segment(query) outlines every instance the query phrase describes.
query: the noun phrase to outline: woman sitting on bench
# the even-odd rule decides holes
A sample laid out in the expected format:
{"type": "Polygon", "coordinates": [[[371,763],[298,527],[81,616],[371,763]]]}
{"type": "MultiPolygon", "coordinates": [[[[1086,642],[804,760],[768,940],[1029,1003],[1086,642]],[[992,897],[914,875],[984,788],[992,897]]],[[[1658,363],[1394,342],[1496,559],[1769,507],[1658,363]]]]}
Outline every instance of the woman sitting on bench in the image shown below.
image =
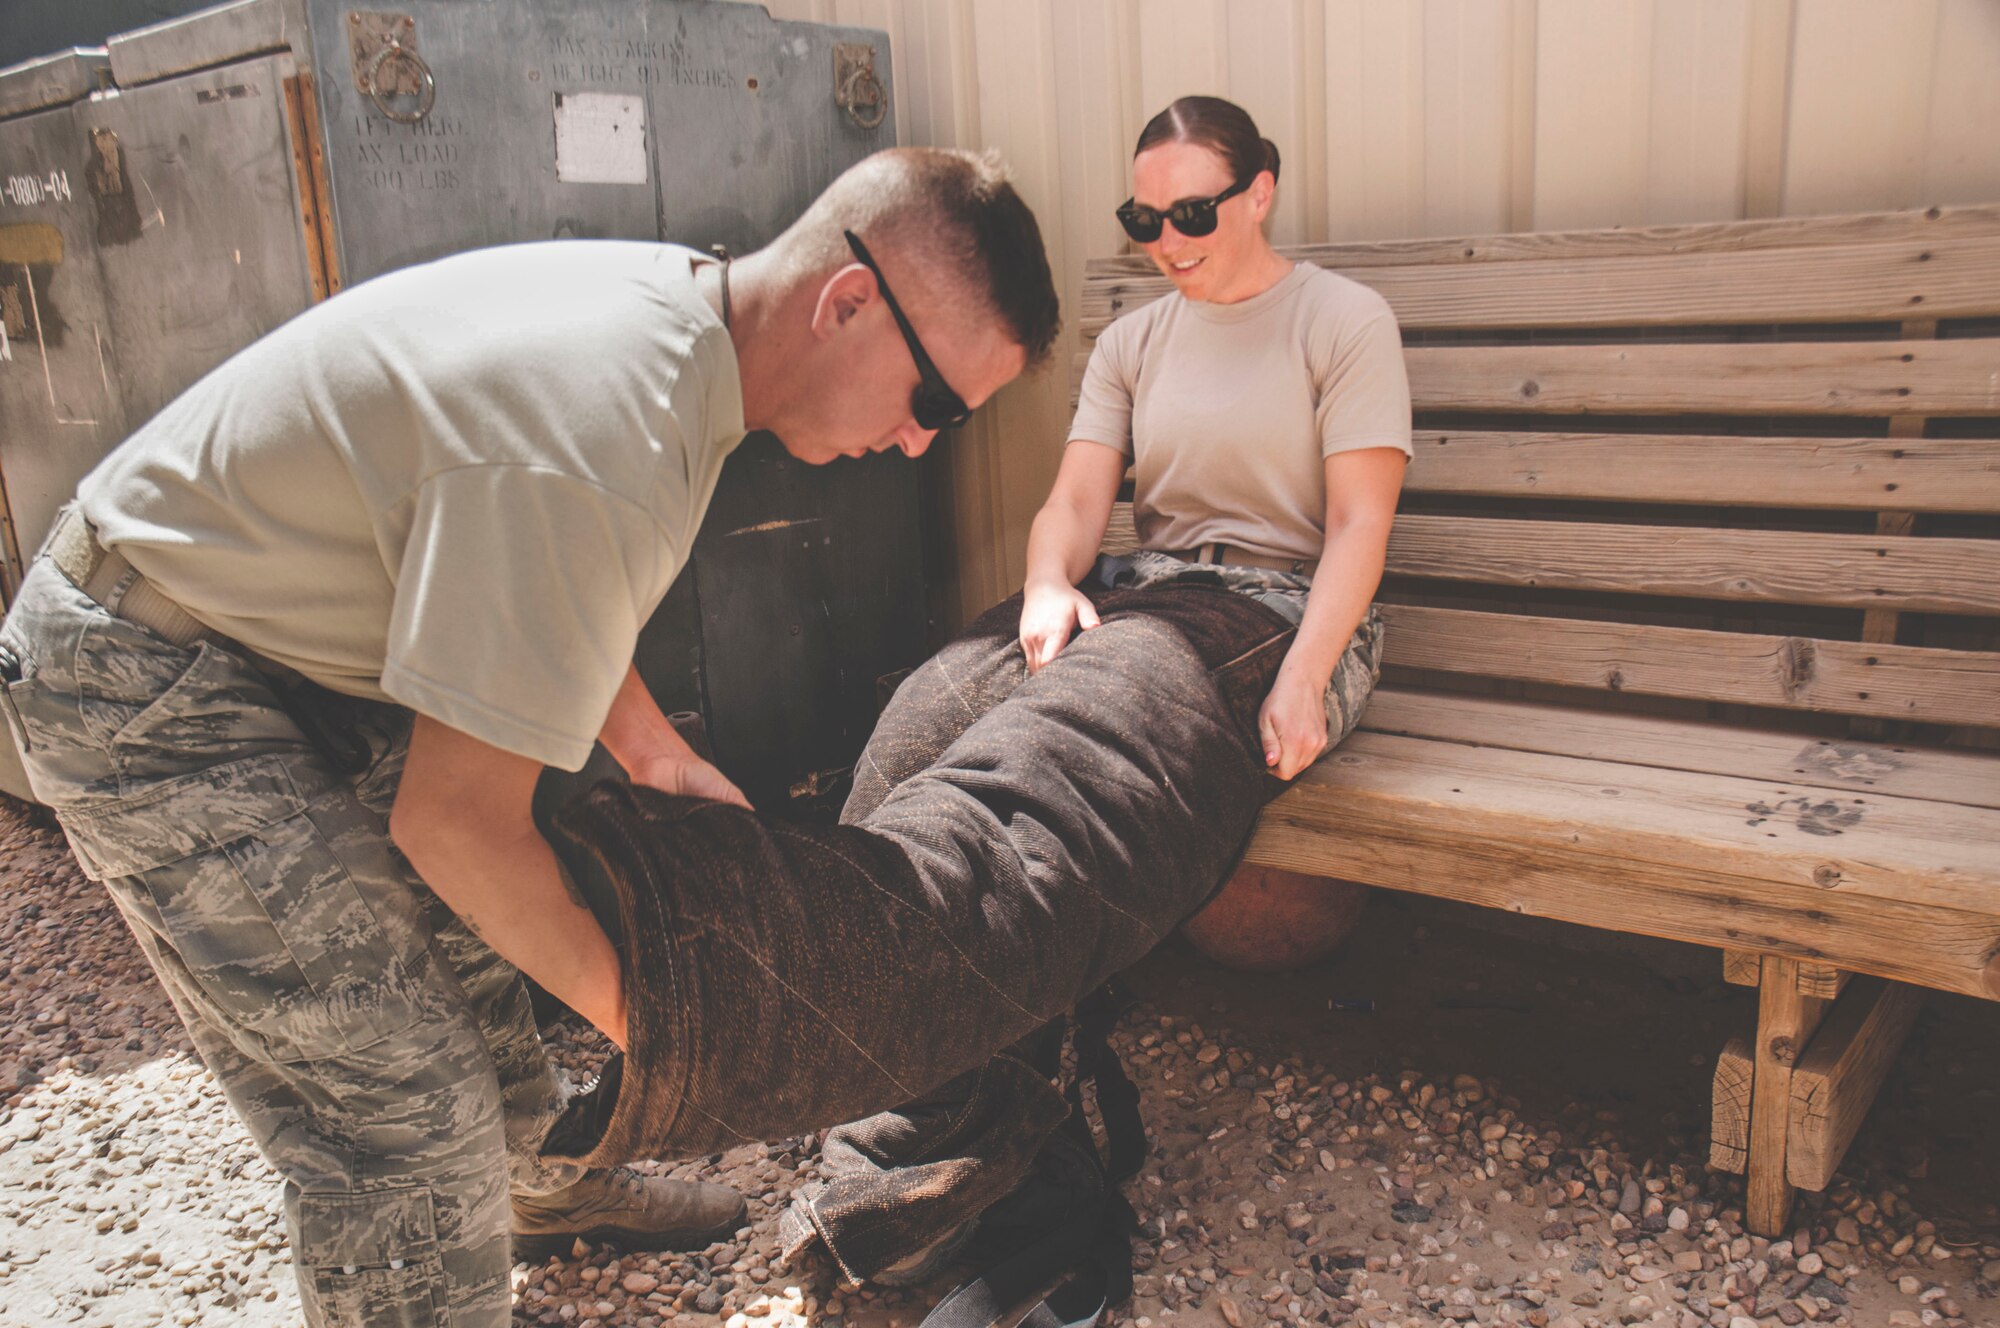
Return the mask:
{"type": "Polygon", "coordinates": [[[1280,779],[1290,780],[1351,731],[1379,674],[1382,621],[1372,607],[1410,444],[1410,400],[1397,324],[1386,302],[1371,290],[1319,267],[1280,258],[1262,230],[1276,191],[1280,153],[1239,106],[1215,97],[1179,98],[1147,124],[1134,151],[1133,196],[1117,213],[1125,230],[1174,284],[1175,292],[1115,321],[1096,342],[1055,486],[1031,528],[1020,639],[1032,672],[1051,661],[1077,631],[1097,624],[1078,582],[1139,587],[1195,576],[1252,595],[1296,624],[1299,633],[1258,716],[1265,764],[1280,779]],[[1096,556],[1128,465],[1134,470],[1133,513],[1141,551],[1128,559],[1096,556]]]}

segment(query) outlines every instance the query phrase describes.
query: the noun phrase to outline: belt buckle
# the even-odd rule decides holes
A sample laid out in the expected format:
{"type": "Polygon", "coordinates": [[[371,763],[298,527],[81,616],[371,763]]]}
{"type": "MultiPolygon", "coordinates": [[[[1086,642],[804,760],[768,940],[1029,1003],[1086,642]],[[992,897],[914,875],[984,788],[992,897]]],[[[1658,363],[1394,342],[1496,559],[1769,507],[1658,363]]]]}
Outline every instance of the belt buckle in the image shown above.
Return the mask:
{"type": "Polygon", "coordinates": [[[45,551],[58,570],[81,590],[86,586],[102,565],[107,552],[97,538],[94,530],[75,503],[63,507],[45,545],[45,551]]]}

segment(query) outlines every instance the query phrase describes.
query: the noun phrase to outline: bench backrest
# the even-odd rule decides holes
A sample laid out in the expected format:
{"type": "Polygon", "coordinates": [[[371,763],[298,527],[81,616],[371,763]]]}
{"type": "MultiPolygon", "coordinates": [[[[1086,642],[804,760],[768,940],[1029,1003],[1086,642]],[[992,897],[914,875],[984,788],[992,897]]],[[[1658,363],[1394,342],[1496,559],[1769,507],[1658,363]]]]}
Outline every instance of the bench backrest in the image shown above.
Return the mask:
{"type": "MultiPolygon", "coordinates": [[[[1389,552],[1390,665],[1406,680],[1453,686],[1477,677],[1548,699],[1681,698],[1646,708],[1731,717],[1817,712],[1949,726],[2000,724],[2000,206],[1849,217],[1290,248],[1286,253],[1330,267],[1383,293],[1399,315],[1414,399],[1417,451],[1389,552]]],[[[1081,317],[1085,338],[1170,289],[1142,255],[1090,263],[1081,317]]]]}

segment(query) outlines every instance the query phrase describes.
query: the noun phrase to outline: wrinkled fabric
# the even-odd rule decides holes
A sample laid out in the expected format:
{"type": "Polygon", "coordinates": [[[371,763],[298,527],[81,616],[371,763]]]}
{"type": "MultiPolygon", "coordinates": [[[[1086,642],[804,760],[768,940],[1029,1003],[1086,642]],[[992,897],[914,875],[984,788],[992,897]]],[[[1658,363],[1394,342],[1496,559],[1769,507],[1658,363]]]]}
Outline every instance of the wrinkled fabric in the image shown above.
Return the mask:
{"type": "Polygon", "coordinates": [[[323,694],[331,721],[367,750],[363,770],[342,775],[305,735],[264,674],[241,652],[209,642],[183,648],[106,611],[40,558],[25,577],[0,636],[22,669],[5,687],[6,709],[35,792],[53,808],[87,874],[105,885],[202,1055],[265,1157],[285,1178],[283,1197],[306,1321],[314,1325],[503,1325],[511,1321],[509,1185],[542,1193],[570,1184],[580,1170],[543,1160],[538,1148],[564,1097],[539,1040],[522,977],[447,909],[392,848],[386,824],[406,755],[411,715],[399,707],[323,694]]]}
{"type": "MultiPolygon", "coordinates": [[[[993,1092],[957,1092],[952,1118],[928,1122],[917,1146],[893,1149],[898,1167],[932,1155],[970,1165],[1014,1132],[1024,1142],[988,1167],[995,1184],[964,1191],[998,1198],[1061,1117],[1060,1096],[1020,1058],[989,1063],[1149,950],[1226,879],[1265,800],[1282,786],[1265,776],[1255,720],[1294,632],[1273,610],[1219,588],[1177,586],[1095,594],[1103,625],[1078,636],[1050,666],[1028,678],[1017,642],[1019,598],[994,609],[901,685],[860,763],[845,825],[805,828],[734,807],[625,786],[603,785],[558,819],[569,852],[588,855],[619,895],[631,1048],[550,1132],[549,1153],[598,1165],[638,1157],[683,1157],[829,1126],[921,1100],[960,1076],[987,1076],[993,1092]],[[1013,1107],[980,1112],[1002,1090],[1013,1107]]],[[[850,1278],[867,1275],[936,1239],[940,1214],[905,1204],[928,1184],[952,1188],[952,1165],[842,1206],[833,1240],[850,1278]]]]}
{"type": "MultiPolygon", "coordinates": [[[[926,1273],[965,1241],[978,1219],[980,1245],[990,1245],[984,1216],[997,1198],[1028,1178],[1030,1162],[1064,1117],[1049,1107],[1057,1095],[1048,1082],[1006,1072],[1020,1051],[1012,1048],[987,1066],[960,1076],[919,1099],[834,1128],[824,1140],[819,1181],[802,1188],[780,1221],[780,1247],[788,1260],[820,1243],[842,1277],[851,1283],[911,1279],[904,1267],[932,1241],[931,1257],[919,1261],[926,1273]],[[998,1121],[980,1133],[965,1130],[960,1120],[998,1121]]],[[[961,663],[947,697],[931,678],[928,691],[909,693],[892,728],[888,715],[862,758],[843,821],[863,821],[898,784],[916,774],[962,729],[967,712],[983,712],[1005,699],[1026,674],[1018,653],[995,648],[981,667],[961,663]]],[[[1142,552],[1127,557],[1101,556],[1084,582],[1085,590],[1209,587],[1247,596],[1296,626],[1303,617],[1311,581],[1301,574],[1247,566],[1194,564],[1162,554],[1142,552]]],[[[1379,678],[1383,625],[1379,611],[1372,606],[1334,668],[1325,696],[1329,749],[1353,731],[1379,678]]]]}

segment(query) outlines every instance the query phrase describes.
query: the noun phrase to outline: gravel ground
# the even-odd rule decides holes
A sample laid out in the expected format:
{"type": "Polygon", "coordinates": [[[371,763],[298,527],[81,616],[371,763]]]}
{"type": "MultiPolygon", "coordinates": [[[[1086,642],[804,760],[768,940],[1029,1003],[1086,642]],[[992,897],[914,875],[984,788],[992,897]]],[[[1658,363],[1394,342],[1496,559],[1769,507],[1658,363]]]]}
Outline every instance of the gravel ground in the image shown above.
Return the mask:
{"type": "MultiPolygon", "coordinates": [[[[1132,975],[1145,1000],[1116,1035],[1143,1093],[1155,1147],[1131,1194],[1143,1220],[1135,1298],[1119,1317],[1139,1328],[1294,1321],[1404,1328],[1454,1322],[1588,1328],[1630,1324],[1756,1328],[1809,1322],[1858,1328],[2000,1328],[2000,1210],[1993,1207],[1996,1008],[1962,1001],[1928,1013],[1894,1086],[1832,1191],[1802,1198],[1788,1239],[1765,1241],[1741,1230],[1741,1181],[1705,1172],[1703,1057],[1720,1045],[1716,1024],[1742,1015],[1743,994],[1721,986],[1714,956],[1682,947],[1649,947],[1383,896],[1344,955],[1307,974],[1276,980],[1223,973],[1170,944],[1132,975]],[[1359,983],[1382,997],[1382,1016],[1327,1015],[1320,1002],[1359,983]],[[1661,981],[1682,1005],[1662,1006],[1661,981]]],[[[108,900],[78,874],[55,830],[26,807],[0,804],[0,1226],[0,1325],[288,1325],[299,1320],[275,1183],[198,1061],[108,900]]],[[[517,1324],[892,1328],[913,1324],[953,1279],[909,1292],[841,1293],[822,1268],[774,1268],[775,1219],[795,1186],[815,1175],[814,1140],[797,1138],[661,1171],[724,1180],[751,1197],[751,1223],[732,1242],[684,1257],[590,1251],[516,1270],[517,1324]]],[[[550,1036],[556,1059],[575,1077],[592,1072],[603,1046],[589,1031],[560,1025],[550,1036]]]]}

